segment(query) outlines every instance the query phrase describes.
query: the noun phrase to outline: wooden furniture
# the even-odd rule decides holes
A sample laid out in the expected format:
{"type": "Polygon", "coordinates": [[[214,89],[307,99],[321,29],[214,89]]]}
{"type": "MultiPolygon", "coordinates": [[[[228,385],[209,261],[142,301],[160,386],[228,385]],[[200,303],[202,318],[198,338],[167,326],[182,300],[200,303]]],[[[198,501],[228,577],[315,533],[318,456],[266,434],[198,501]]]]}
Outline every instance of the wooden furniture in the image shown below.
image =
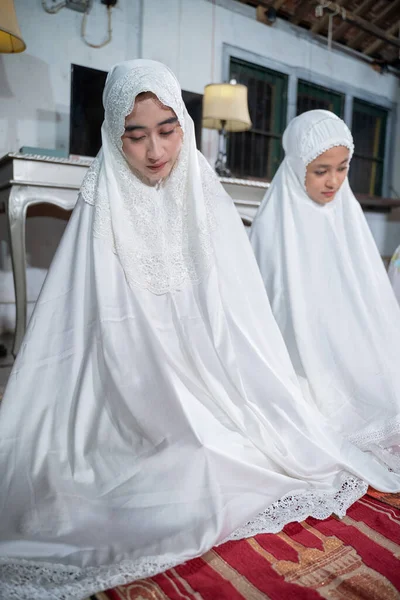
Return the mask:
{"type": "Polygon", "coordinates": [[[6,213],[9,232],[10,246],[14,281],[16,308],[16,327],[12,354],[16,356],[25,332],[27,321],[26,277],[25,240],[25,224],[27,211],[30,206],[41,204],[53,205],[66,211],[72,210],[76,202],[79,188],[91,161],[64,159],[14,153],[10,153],[0,158],[0,208],[6,213]]]}

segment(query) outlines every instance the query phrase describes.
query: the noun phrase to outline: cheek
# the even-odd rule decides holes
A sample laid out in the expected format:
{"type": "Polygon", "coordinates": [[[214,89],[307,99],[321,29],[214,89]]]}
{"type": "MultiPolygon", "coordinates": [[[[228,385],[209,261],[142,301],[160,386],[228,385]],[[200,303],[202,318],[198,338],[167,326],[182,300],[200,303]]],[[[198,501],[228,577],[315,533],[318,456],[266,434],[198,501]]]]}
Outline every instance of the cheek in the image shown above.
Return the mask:
{"type": "Polygon", "coordinates": [[[140,158],[141,154],[139,145],[135,145],[131,142],[129,140],[125,139],[123,142],[122,146],[123,152],[128,161],[128,162],[133,163],[140,161],[140,158]]]}
{"type": "Polygon", "coordinates": [[[170,153],[172,157],[177,157],[181,149],[183,140],[182,139],[181,135],[178,134],[172,141],[171,139],[170,148],[170,153]]]}
{"type": "Polygon", "coordinates": [[[305,183],[307,194],[311,195],[317,191],[321,186],[321,181],[319,181],[316,177],[311,174],[307,174],[305,183]]]}

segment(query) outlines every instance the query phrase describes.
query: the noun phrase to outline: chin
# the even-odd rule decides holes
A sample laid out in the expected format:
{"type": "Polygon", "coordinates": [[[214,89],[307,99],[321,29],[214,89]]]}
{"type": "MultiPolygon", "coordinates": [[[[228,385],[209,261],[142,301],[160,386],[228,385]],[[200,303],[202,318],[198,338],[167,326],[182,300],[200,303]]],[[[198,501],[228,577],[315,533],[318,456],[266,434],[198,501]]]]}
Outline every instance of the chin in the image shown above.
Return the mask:
{"type": "Polygon", "coordinates": [[[322,206],[330,203],[334,198],[327,199],[325,198],[319,198],[311,197],[310,195],[310,199],[315,203],[322,206]]]}
{"type": "Polygon", "coordinates": [[[318,203],[323,205],[331,203],[335,198],[336,194],[335,194],[331,197],[327,198],[323,196],[322,198],[317,200],[318,203]]]}

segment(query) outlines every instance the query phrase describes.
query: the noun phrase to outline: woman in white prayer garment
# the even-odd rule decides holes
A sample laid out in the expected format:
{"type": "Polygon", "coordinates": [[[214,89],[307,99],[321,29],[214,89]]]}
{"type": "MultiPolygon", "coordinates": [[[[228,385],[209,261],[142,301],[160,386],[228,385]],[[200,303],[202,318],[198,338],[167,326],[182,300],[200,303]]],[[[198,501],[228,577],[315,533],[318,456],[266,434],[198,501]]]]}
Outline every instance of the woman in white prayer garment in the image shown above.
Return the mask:
{"type": "Polygon", "coordinates": [[[389,278],[391,282],[395,295],[399,304],[400,304],[400,245],[394,253],[390,262],[388,272],[389,278]]]}
{"type": "Polygon", "coordinates": [[[353,149],[352,135],[345,123],[330,111],[312,110],[293,119],[283,134],[285,157],[263,200],[252,226],[250,237],[273,312],[284,339],[305,396],[329,421],[334,428],[363,450],[369,450],[398,472],[400,467],[399,445],[400,439],[400,311],[383,264],[359,203],[352,193],[347,176],[353,149]]]}
{"type": "Polygon", "coordinates": [[[116,65],[108,76],[104,93],[105,119],[102,129],[102,150],[84,180],[78,201],[50,270],[10,378],[0,412],[0,599],[5,600],[80,600],[95,592],[155,574],[199,555],[228,539],[238,539],[262,532],[277,532],[290,521],[344,514],[347,508],[365,493],[368,483],[385,492],[400,491],[400,476],[367,451],[363,452],[336,433],[303,397],[281,335],[274,320],[251,247],[235,207],[195,145],[194,127],[183,103],[178,82],[168,68],[154,61],[137,60],[116,65]]]}

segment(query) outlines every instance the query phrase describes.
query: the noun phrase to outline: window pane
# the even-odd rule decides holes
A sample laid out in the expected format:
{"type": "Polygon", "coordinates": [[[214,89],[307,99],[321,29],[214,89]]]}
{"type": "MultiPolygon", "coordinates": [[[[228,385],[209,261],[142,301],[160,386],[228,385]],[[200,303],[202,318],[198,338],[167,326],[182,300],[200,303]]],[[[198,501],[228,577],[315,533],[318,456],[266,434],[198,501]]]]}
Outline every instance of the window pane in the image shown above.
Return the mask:
{"type": "Polygon", "coordinates": [[[361,194],[376,195],[380,195],[381,193],[383,174],[383,163],[360,157],[354,155],[350,165],[349,176],[350,183],[353,191],[361,194]]]}
{"type": "Polygon", "coordinates": [[[385,154],[386,128],[388,111],[385,109],[358,99],[354,99],[353,106],[352,131],[355,145],[355,152],[351,165],[349,175],[350,182],[352,187],[355,192],[373,195],[382,195],[383,173],[385,154]]]}
{"type": "Polygon", "coordinates": [[[310,110],[321,109],[328,110],[335,113],[340,117],[343,117],[344,107],[344,95],[333,90],[304,81],[300,80],[298,81],[297,100],[297,115],[310,110]]]}
{"type": "Polygon", "coordinates": [[[283,74],[243,61],[232,58],[230,65],[230,77],[248,87],[248,95],[249,111],[252,122],[252,128],[248,131],[241,133],[228,133],[227,156],[228,166],[234,176],[268,180],[272,179],[283,157],[283,151],[281,147],[281,139],[286,123],[287,87],[287,76],[283,74]]]}

